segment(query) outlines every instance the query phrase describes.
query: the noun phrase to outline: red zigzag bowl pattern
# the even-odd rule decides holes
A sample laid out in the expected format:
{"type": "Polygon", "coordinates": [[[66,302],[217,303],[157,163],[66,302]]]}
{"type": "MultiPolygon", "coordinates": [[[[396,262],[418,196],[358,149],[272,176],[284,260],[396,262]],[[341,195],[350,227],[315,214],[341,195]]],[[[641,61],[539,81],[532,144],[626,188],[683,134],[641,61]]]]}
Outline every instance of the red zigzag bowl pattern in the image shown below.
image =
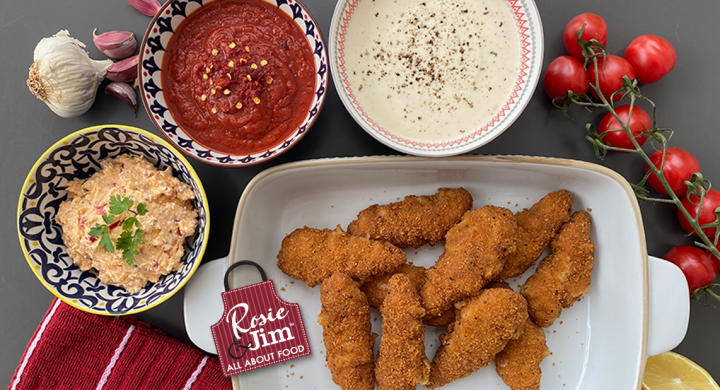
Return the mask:
{"type": "Polygon", "coordinates": [[[537,8],[533,0],[506,0],[515,21],[520,43],[520,63],[516,81],[512,91],[503,105],[487,123],[464,137],[444,142],[431,143],[410,140],[396,135],[377,124],[365,111],[357,100],[349,81],[345,60],[345,45],[348,27],[359,3],[365,0],[341,0],[336,7],[331,27],[330,58],[335,86],[347,109],[367,132],[381,142],[399,151],[422,156],[447,156],[461,154],[477,148],[489,142],[508,128],[517,118],[528,103],[539,80],[543,51],[542,26],[537,8]]]}

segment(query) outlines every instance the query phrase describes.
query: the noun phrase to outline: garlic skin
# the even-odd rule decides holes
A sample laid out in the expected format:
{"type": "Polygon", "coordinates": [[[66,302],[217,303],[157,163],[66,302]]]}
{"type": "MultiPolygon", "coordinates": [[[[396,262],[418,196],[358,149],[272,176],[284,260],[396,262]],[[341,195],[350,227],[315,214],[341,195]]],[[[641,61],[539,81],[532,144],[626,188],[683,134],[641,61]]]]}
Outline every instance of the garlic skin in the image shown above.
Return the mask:
{"type": "Polygon", "coordinates": [[[98,87],[105,76],[107,69],[114,63],[110,60],[98,61],[90,59],[87,53],[82,49],[86,46],[81,42],[71,37],[67,30],[62,30],[53,36],[42,39],[35,48],[33,62],[30,68],[27,84],[33,94],[48,105],[53,112],[62,117],[68,118],[80,115],[88,111],[94,102],[98,87]]]}

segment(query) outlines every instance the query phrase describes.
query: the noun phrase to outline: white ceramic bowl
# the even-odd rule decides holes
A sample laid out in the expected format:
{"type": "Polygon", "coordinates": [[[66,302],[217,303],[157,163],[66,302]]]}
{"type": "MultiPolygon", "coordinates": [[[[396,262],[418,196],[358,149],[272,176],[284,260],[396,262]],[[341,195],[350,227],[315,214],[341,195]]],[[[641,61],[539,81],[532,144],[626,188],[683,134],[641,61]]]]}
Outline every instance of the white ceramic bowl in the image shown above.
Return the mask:
{"type": "MultiPolygon", "coordinates": [[[[502,101],[497,102],[498,109],[492,114],[485,113],[479,114],[477,121],[481,124],[452,138],[439,141],[423,141],[400,135],[397,129],[383,127],[381,118],[373,117],[358,100],[358,89],[362,89],[349,80],[357,65],[346,59],[349,51],[353,50],[352,45],[346,45],[350,33],[357,30],[357,24],[363,21],[369,12],[376,12],[371,6],[363,6],[363,2],[372,2],[376,0],[341,0],[336,4],[329,35],[330,61],[332,74],[336,89],[343,103],[351,115],[363,129],[380,142],[398,151],[412,155],[434,157],[458,155],[475,149],[491,141],[507,129],[520,115],[528,103],[540,78],[543,59],[543,30],[539,13],[533,0],[505,0],[514,21],[519,39],[518,50],[519,65],[514,84],[502,101]],[[483,124],[479,115],[489,115],[489,119],[483,124]]],[[[367,81],[367,88],[372,88],[383,81],[367,81]]],[[[472,108],[473,115],[480,112],[479,108],[472,108]]],[[[402,111],[397,108],[397,115],[403,115],[402,111]]],[[[368,17],[379,16],[375,14],[368,17]]]]}
{"type": "MultiPolygon", "coordinates": [[[[550,191],[565,188],[575,196],[574,210],[591,209],[592,228],[591,237],[597,247],[590,291],[546,329],[547,344],[552,354],[542,361],[542,390],[578,390],[640,389],[646,356],[673,349],[683,338],[689,317],[689,302],[686,283],[679,269],[664,260],[648,261],[639,206],[629,184],[617,173],[601,166],[577,161],[541,158],[468,156],[443,159],[400,157],[376,157],[303,161],[274,167],[259,174],[249,183],[239,202],[229,255],[229,263],[245,259],[254,260],[263,266],[269,279],[274,280],[278,296],[286,301],[299,303],[313,355],[293,360],[295,375],[288,376],[288,366],[279,364],[234,376],[235,389],[337,389],[326,366],[321,326],[316,323],[320,310],[319,287],[312,288],[283,274],[277,267],[276,257],[284,236],[299,227],[331,228],[339,224],[344,227],[363,209],[373,204],[393,202],[409,194],[433,194],[440,187],[464,187],[473,195],[475,208],[488,204],[503,206],[515,211],[528,207],[550,191]]],[[[491,366],[442,388],[449,390],[506,388],[491,366]]],[[[443,245],[406,249],[409,261],[429,268],[443,251],[443,245]]],[[[252,269],[234,273],[235,288],[259,281],[258,273],[252,269]]],[[[426,352],[431,359],[438,345],[438,336],[442,329],[426,327],[426,352]]],[[[514,289],[534,272],[533,268],[520,277],[508,280],[514,289]]],[[[381,316],[373,309],[373,332],[381,333],[381,316]]],[[[206,299],[206,307],[214,306],[220,297],[206,299]]],[[[206,316],[216,321],[223,315],[221,311],[206,316]]]]}
{"type": "Polygon", "coordinates": [[[121,315],[141,312],[160,304],[182,288],[199,265],[207,244],[209,229],[209,220],[206,196],[200,180],[190,164],[177,150],[159,137],[140,129],[121,125],[105,125],[87,128],[68,135],[49,148],[36,162],[24,182],[18,205],[17,220],[20,243],[27,261],[34,274],[47,289],[64,302],[83,311],[104,315],[121,315]],[[83,272],[73,263],[62,240],[61,228],[54,220],[60,203],[66,198],[66,185],[75,178],[86,178],[99,170],[99,160],[116,157],[121,154],[133,154],[143,156],[160,170],[171,166],[175,176],[191,187],[195,196],[194,205],[198,211],[198,223],[195,234],[186,240],[180,269],[162,277],[158,282],[149,284],[133,295],[124,289],[103,283],[92,270],[83,272]]]}

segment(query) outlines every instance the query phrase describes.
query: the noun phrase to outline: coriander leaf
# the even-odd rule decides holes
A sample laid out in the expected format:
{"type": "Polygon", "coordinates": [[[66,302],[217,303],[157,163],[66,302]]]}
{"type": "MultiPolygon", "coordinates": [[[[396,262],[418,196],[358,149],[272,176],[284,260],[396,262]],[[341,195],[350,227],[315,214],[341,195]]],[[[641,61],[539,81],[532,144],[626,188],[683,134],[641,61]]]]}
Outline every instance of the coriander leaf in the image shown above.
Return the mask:
{"type": "Polygon", "coordinates": [[[139,253],[138,252],[134,247],[130,250],[123,251],[122,257],[126,262],[130,266],[134,265],[134,255],[139,253]]]}
{"type": "Polygon", "coordinates": [[[125,251],[129,249],[133,246],[133,238],[130,231],[128,230],[124,230],[121,234],[117,241],[116,246],[117,248],[122,250],[125,251]]]}
{"type": "Polygon", "coordinates": [[[99,247],[103,248],[104,247],[106,251],[110,253],[114,253],[114,248],[112,242],[111,242],[109,234],[105,233],[103,233],[99,241],[99,247]]]}
{"type": "Polygon", "coordinates": [[[103,221],[107,224],[105,225],[111,224],[114,218],[114,215],[110,214],[106,214],[102,216],[103,221]]]}
{"type": "Polygon", "coordinates": [[[121,199],[120,195],[113,195],[115,196],[111,196],[109,203],[109,209],[110,213],[117,215],[119,215],[123,213],[123,212],[127,210],[127,207],[123,204],[123,200],[121,199]]]}
{"type": "Polygon", "coordinates": [[[125,230],[121,235],[117,242],[117,247],[123,250],[122,258],[126,260],[127,265],[134,265],[134,255],[139,253],[137,246],[145,243],[142,236],[144,232],[140,229],[137,229],[132,237],[130,231],[131,230],[125,230]]]}
{"type": "Polygon", "coordinates": [[[88,234],[92,237],[98,237],[104,232],[105,228],[105,226],[101,226],[100,224],[96,223],[90,230],[88,234]]]}
{"type": "Polygon", "coordinates": [[[134,225],[138,225],[139,228],[139,221],[134,217],[130,217],[123,222],[123,230],[131,230],[133,226],[134,225]]]}
{"type": "Polygon", "coordinates": [[[143,237],[144,232],[140,229],[137,229],[133,237],[132,242],[134,246],[137,246],[145,243],[143,237]]]}
{"type": "MultiPolygon", "coordinates": [[[[132,199],[117,194],[110,197],[108,212],[101,217],[105,223],[103,226],[97,223],[90,229],[89,234],[93,237],[101,237],[99,243],[99,247],[104,249],[110,253],[114,253],[115,248],[123,251],[122,256],[126,261],[128,265],[134,265],[134,255],[138,253],[138,245],[144,244],[143,233],[140,221],[134,216],[128,218],[121,222],[123,230],[119,237],[114,247],[109,233],[110,225],[116,217],[127,211],[137,215],[145,215],[148,211],[146,204],[142,203],[138,204],[137,208],[137,212],[130,210],[134,203],[132,199]],[[136,230],[134,234],[131,232],[134,226],[136,230]]],[[[117,222],[114,225],[121,223],[117,222]]]]}
{"type": "Polygon", "coordinates": [[[147,214],[148,210],[146,204],[142,203],[139,203],[137,206],[137,213],[142,216],[146,214],[147,214]]]}

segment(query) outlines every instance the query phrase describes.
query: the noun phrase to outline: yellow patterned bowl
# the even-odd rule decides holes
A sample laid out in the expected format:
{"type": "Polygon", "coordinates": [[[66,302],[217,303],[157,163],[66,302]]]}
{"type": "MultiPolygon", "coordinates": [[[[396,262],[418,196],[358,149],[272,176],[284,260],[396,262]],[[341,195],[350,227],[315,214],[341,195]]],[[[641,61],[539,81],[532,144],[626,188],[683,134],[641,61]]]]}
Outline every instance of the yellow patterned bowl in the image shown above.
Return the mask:
{"type": "Polygon", "coordinates": [[[44,286],[56,296],[72,306],[87,312],[104,315],[121,315],[138,313],[156,306],[169,298],[185,284],[199,265],[206,248],[209,230],[209,216],[206,196],[200,180],[190,164],[177,150],[159,137],[141,129],[120,125],[104,125],[83,129],[69,135],[48,149],[33,166],[24,183],[19,199],[17,215],[19,240],[26,259],[32,270],[44,286]],[[159,169],[172,167],[174,175],[192,188],[195,196],[194,205],[198,212],[198,222],[196,233],[185,241],[185,251],[180,269],[162,277],[155,283],[146,285],[142,290],[133,294],[120,287],[108,285],[99,280],[94,270],[82,271],[73,263],[62,240],[61,228],[54,220],[60,204],[66,197],[66,185],[75,178],[86,178],[100,169],[99,161],[127,153],[143,156],[159,169]]]}

